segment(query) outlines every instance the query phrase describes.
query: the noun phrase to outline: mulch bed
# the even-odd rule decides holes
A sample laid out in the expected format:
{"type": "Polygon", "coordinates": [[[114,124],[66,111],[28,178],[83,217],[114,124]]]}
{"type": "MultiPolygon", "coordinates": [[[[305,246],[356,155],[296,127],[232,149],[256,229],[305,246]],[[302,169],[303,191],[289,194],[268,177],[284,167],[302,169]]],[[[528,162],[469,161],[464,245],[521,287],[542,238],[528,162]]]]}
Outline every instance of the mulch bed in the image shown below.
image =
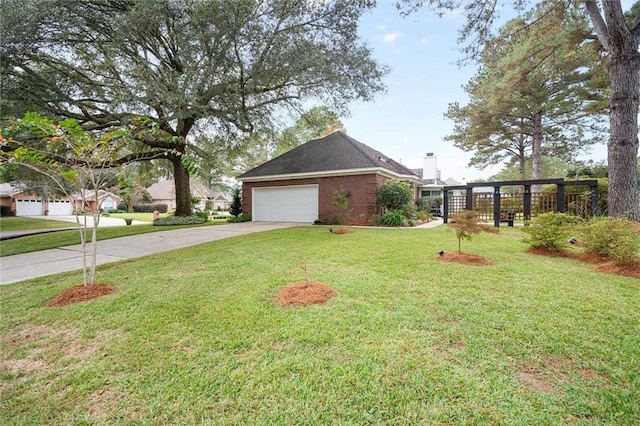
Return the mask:
{"type": "Polygon", "coordinates": [[[90,300],[112,293],[116,288],[106,283],[93,283],[95,284],[82,285],[78,285],[65,289],[54,298],[47,306],[56,307],[64,306],[69,304],[78,303],[90,300]]]}
{"type": "Polygon", "coordinates": [[[568,250],[554,251],[539,247],[537,248],[530,247],[526,251],[533,254],[542,255],[552,257],[562,257],[575,259],[587,263],[594,264],[596,271],[604,273],[619,275],[636,278],[640,278],[640,258],[628,265],[623,265],[616,263],[616,262],[593,253],[583,252],[582,253],[572,252],[568,250]]]}
{"type": "Polygon", "coordinates": [[[438,256],[437,259],[443,261],[474,265],[493,265],[493,262],[481,256],[474,254],[468,253],[448,252],[438,256]]]}
{"type": "Polygon", "coordinates": [[[313,304],[323,304],[337,292],[325,284],[313,281],[304,281],[285,286],[279,291],[277,296],[280,303],[284,306],[307,306],[313,304]]]}

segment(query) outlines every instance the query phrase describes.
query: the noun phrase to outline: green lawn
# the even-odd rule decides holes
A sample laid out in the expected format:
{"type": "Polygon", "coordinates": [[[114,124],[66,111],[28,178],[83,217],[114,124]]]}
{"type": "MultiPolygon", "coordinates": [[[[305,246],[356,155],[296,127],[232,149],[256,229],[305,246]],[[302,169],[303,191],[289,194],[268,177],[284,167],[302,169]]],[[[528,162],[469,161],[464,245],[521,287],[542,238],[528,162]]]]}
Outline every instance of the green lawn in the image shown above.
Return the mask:
{"type": "MultiPolygon", "coordinates": [[[[123,219],[128,218],[139,221],[149,222],[153,222],[153,213],[111,213],[108,217],[117,218],[121,218],[123,219]]],[[[168,213],[162,213],[159,217],[164,217],[168,216],[168,213]]]]}
{"type": "Polygon", "coordinates": [[[99,267],[98,280],[118,286],[115,293],[90,302],[53,309],[45,306],[59,291],[82,281],[79,271],[1,287],[0,424],[49,425],[86,424],[491,424],[612,424],[629,425],[640,424],[640,280],[595,273],[592,266],[574,260],[542,257],[525,253],[519,230],[503,230],[501,235],[480,234],[462,248],[493,260],[494,266],[469,266],[438,261],[438,250],[455,251],[456,237],[443,229],[356,229],[352,235],[333,235],[323,227],[302,227],[237,237],[139,259],[99,267]],[[327,283],[339,293],[326,304],[303,308],[283,308],[274,301],[280,287],[304,279],[303,264],[308,268],[309,279],[327,283]]]}
{"type": "MultiPolygon", "coordinates": [[[[7,256],[73,245],[80,244],[80,235],[78,229],[63,231],[53,233],[30,235],[18,238],[3,241],[0,250],[0,257],[7,256]]],[[[207,226],[224,223],[220,221],[215,222],[211,221],[202,224],[173,226],[154,226],[150,224],[131,226],[127,226],[123,223],[122,227],[114,227],[98,228],[97,239],[101,240],[145,233],[162,231],[179,228],[190,227],[207,226]]],[[[74,223],[67,222],[67,225],[75,226],[74,223]]],[[[89,228],[88,233],[90,240],[91,230],[89,228]]]]}
{"type": "Polygon", "coordinates": [[[76,226],[74,223],[44,219],[40,219],[28,217],[16,217],[13,216],[9,217],[0,217],[0,231],[9,231],[33,229],[60,228],[76,226]]]}

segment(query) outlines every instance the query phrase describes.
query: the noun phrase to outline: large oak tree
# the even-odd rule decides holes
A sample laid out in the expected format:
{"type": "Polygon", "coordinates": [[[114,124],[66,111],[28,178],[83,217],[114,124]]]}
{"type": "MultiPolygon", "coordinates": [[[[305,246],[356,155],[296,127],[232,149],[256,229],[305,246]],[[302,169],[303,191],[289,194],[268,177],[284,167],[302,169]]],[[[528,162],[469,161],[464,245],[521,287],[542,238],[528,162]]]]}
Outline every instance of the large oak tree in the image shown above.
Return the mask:
{"type": "Polygon", "coordinates": [[[189,172],[193,163],[189,156],[199,135],[248,132],[267,121],[268,117],[287,106],[298,109],[310,99],[319,99],[337,111],[344,111],[351,100],[371,100],[373,95],[383,89],[381,80],[386,71],[372,59],[370,49],[357,38],[358,18],[373,5],[367,0],[301,1],[281,0],[94,0],[78,1],[55,0],[0,0],[0,15],[3,109],[21,115],[24,109],[37,109],[56,117],[75,118],[86,130],[98,132],[127,126],[135,137],[128,153],[117,161],[122,163],[163,158],[171,164],[176,184],[176,215],[190,215],[189,172]]]}

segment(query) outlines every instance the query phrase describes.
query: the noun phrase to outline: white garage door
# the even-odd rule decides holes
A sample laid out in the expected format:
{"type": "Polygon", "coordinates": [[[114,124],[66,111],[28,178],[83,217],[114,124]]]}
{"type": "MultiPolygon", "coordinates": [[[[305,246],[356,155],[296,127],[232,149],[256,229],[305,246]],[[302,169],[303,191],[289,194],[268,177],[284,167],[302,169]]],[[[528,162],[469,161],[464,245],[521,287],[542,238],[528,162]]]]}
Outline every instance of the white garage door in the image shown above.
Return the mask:
{"type": "Polygon", "coordinates": [[[16,216],[38,216],[43,215],[43,209],[42,202],[38,200],[34,200],[16,199],[16,216]]]}
{"type": "Polygon", "coordinates": [[[252,197],[252,220],[257,221],[275,221],[313,223],[318,217],[318,185],[303,185],[301,186],[276,187],[262,188],[253,188],[252,197]]]}
{"type": "Polygon", "coordinates": [[[56,215],[73,215],[73,210],[72,203],[67,200],[49,200],[49,215],[55,216],[56,215]]]}

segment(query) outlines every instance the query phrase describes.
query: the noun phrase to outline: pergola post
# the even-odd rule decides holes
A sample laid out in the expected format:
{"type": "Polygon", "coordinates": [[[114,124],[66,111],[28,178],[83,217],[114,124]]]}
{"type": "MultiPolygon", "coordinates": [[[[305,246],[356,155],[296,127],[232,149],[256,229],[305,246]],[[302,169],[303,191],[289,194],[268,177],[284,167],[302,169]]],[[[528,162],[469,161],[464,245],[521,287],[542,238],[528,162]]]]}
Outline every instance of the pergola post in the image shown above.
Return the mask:
{"type": "Polygon", "coordinates": [[[531,185],[524,185],[523,206],[523,210],[524,219],[525,223],[528,223],[531,219],[531,185]]]}
{"type": "Polygon", "coordinates": [[[499,229],[501,214],[500,216],[501,207],[501,203],[500,186],[495,186],[494,188],[493,203],[494,209],[493,213],[494,221],[494,226],[499,229]]]}
{"type": "Polygon", "coordinates": [[[443,189],[443,223],[448,223],[449,201],[449,195],[450,191],[445,189],[444,191],[443,189]]]}
{"type": "Polygon", "coordinates": [[[597,180],[596,182],[589,185],[590,189],[591,211],[591,215],[594,216],[598,214],[598,189],[597,180]]]}
{"type": "Polygon", "coordinates": [[[558,183],[557,186],[557,212],[562,213],[566,212],[565,211],[565,184],[563,183],[558,183]]]}

